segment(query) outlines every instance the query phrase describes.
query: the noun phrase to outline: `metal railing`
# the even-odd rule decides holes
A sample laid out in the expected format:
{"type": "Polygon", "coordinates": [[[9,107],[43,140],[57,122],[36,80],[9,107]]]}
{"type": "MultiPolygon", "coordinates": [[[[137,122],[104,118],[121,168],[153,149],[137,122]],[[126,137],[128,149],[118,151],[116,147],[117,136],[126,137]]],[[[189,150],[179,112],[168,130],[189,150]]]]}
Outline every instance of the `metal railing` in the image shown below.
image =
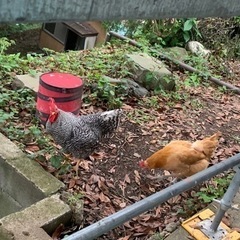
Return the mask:
{"type": "MultiPolygon", "coordinates": [[[[175,184],[168,187],[125,208],[83,229],[63,239],[66,240],[91,240],[96,238],[106,233],[112,229],[120,225],[145,212],[157,206],[175,196],[215,176],[240,164],[240,153],[234,156],[227,159],[204,170],[175,184]]],[[[221,201],[220,207],[218,212],[213,222],[212,226],[209,227],[214,231],[216,231],[224,213],[231,205],[232,198],[234,197],[239,187],[240,181],[240,171],[238,166],[237,172],[232,181],[226,193],[221,201]]]]}

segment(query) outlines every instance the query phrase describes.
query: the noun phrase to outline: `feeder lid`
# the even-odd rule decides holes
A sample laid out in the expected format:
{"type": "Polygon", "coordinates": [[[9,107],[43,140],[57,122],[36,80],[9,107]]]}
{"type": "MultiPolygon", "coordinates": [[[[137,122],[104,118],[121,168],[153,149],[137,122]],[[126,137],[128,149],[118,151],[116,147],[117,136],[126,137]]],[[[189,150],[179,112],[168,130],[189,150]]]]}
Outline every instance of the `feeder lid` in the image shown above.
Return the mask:
{"type": "Polygon", "coordinates": [[[72,88],[76,88],[82,86],[83,82],[81,78],[78,77],[68,73],[61,73],[55,72],[51,72],[49,73],[45,73],[40,76],[40,79],[45,83],[51,86],[67,89],[72,88]]]}

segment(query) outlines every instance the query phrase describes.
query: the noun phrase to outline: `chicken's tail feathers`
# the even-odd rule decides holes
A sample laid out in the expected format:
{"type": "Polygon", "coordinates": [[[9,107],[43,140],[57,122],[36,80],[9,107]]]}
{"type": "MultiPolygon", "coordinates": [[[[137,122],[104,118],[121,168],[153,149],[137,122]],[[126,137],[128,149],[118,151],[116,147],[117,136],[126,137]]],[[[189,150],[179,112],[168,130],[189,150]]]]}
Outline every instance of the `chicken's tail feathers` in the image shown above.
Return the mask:
{"type": "Polygon", "coordinates": [[[122,109],[116,109],[114,110],[106,111],[102,113],[101,112],[102,119],[106,122],[110,122],[115,123],[116,127],[116,129],[119,125],[121,116],[123,112],[122,109]]]}
{"type": "Polygon", "coordinates": [[[115,110],[106,111],[101,113],[101,117],[102,116],[107,118],[116,116],[121,115],[123,111],[121,110],[123,109],[113,109],[115,110]]]}
{"type": "Polygon", "coordinates": [[[120,123],[121,118],[123,111],[120,109],[116,109],[114,110],[106,111],[101,113],[100,116],[100,122],[102,133],[102,135],[106,137],[113,133],[113,131],[117,129],[120,123]]]}

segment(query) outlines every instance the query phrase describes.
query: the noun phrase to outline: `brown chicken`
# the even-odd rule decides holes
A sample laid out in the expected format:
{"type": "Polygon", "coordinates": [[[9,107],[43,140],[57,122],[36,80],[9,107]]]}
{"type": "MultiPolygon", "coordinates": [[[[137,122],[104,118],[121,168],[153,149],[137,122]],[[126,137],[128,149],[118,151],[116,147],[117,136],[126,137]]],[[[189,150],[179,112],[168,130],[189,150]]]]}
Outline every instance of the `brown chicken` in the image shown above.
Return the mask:
{"type": "Polygon", "coordinates": [[[143,160],[139,162],[140,167],[152,169],[159,169],[166,170],[172,173],[171,176],[179,177],[179,178],[191,176],[192,175],[207,168],[210,162],[210,158],[211,158],[215,150],[218,145],[218,141],[222,133],[218,132],[213,135],[202,140],[198,140],[193,143],[188,141],[178,140],[172,141],[160,150],[156,152],[144,161],[143,160]]]}

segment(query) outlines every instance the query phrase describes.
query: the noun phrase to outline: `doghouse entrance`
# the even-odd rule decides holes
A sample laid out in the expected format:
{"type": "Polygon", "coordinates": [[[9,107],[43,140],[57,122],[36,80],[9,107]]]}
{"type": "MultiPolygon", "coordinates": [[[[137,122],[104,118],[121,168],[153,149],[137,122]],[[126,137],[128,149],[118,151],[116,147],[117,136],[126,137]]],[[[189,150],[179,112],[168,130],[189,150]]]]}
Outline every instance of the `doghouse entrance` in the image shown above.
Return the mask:
{"type": "Polygon", "coordinates": [[[69,28],[67,35],[65,47],[65,50],[79,50],[84,49],[85,37],[82,37],[77,34],[73,31],[72,32],[69,28]]]}

